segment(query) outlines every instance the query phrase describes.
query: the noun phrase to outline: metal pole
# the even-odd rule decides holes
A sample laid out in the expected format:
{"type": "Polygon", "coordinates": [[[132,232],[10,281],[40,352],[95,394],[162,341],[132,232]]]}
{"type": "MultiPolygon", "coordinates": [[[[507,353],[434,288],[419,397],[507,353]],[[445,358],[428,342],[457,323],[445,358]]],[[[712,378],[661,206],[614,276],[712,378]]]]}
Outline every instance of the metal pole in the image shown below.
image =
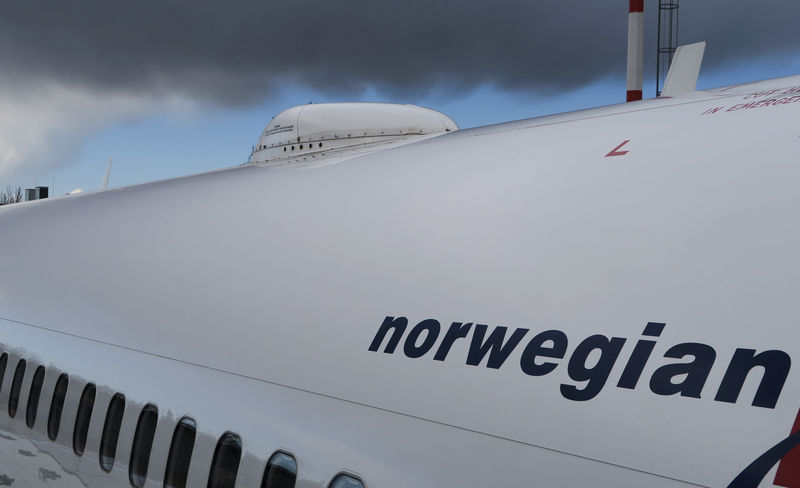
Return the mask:
{"type": "Polygon", "coordinates": [[[627,84],[626,101],[630,102],[642,99],[643,80],[643,46],[644,34],[643,11],[644,0],[629,0],[629,18],[627,84]]]}

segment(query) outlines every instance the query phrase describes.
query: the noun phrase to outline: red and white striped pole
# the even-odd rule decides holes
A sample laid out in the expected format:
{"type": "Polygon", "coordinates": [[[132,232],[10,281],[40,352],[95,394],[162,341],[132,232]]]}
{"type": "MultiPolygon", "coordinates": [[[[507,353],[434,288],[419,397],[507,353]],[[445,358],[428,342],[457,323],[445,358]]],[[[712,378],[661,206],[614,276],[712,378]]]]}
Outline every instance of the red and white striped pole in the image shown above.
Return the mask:
{"type": "Polygon", "coordinates": [[[644,0],[629,0],[629,19],[628,42],[627,73],[627,95],[626,99],[628,102],[642,99],[643,77],[643,53],[644,31],[643,12],[644,0]]]}

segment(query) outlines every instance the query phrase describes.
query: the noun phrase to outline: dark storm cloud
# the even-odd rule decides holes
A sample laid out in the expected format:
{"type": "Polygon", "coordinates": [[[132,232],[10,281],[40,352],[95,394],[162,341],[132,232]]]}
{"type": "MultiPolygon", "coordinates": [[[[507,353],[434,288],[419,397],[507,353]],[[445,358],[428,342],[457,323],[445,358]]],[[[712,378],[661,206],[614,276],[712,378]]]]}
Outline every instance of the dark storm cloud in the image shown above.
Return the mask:
{"type": "MultiPolygon", "coordinates": [[[[0,9],[0,71],[6,80],[27,83],[33,78],[94,89],[151,94],[174,93],[226,103],[244,102],[268,93],[282,83],[305,82],[324,92],[354,93],[369,85],[397,94],[420,93],[432,86],[462,89],[488,82],[505,88],[547,90],[557,87],[573,88],[605,76],[624,76],[628,2],[624,0],[544,1],[390,1],[318,0],[213,2],[193,0],[113,1],[106,0],[52,1],[25,0],[4,2],[0,9]]],[[[734,2],[719,0],[683,0],[681,7],[681,42],[710,41],[706,67],[713,67],[752,56],[797,53],[800,43],[796,25],[800,4],[797,0],[767,0],[760,2],[734,2]]],[[[656,0],[646,0],[648,65],[654,56],[656,0]]]]}

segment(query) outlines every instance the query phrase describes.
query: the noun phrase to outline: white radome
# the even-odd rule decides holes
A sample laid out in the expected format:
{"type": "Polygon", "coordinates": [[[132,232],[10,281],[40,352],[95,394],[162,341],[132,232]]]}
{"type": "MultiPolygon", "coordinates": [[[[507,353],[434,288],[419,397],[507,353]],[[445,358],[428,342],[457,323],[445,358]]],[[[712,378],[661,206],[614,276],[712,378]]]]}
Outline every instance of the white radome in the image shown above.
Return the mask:
{"type": "Polygon", "coordinates": [[[375,147],[414,141],[458,130],[457,124],[445,114],[418,106],[383,103],[328,103],[297,106],[287,109],[273,118],[262,133],[249,162],[262,162],[297,159],[313,155],[316,159],[333,154],[371,149],[375,147]]]}

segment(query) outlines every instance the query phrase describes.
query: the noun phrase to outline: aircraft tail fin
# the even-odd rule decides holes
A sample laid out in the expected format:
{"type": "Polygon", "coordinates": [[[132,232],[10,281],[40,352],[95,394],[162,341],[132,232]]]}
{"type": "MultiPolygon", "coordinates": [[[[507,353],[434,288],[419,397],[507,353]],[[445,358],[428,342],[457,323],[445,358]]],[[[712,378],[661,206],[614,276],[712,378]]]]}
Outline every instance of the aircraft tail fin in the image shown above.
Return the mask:
{"type": "Polygon", "coordinates": [[[103,189],[107,189],[109,180],[112,162],[112,158],[110,156],[107,166],[104,177],[103,184],[103,189]]]}
{"type": "Polygon", "coordinates": [[[682,95],[696,91],[696,86],[703,57],[706,45],[706,41],[678,47],[668,72],[667,77],[661,95],[671,97],[682,95]]]}

